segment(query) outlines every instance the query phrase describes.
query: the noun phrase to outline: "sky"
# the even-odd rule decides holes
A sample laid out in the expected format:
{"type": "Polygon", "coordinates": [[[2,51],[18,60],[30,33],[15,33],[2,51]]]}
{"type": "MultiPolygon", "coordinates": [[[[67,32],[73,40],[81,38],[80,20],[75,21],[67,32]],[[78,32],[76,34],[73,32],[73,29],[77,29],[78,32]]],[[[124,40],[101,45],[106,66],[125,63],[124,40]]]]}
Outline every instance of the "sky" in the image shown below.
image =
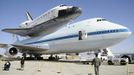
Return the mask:
{"type": "MultiPolygon", "coordinates": [[[[134,45],[133,47],[134,41],[134,36],[133,31],[134,33],[134,26],[133,28],[134,22],[134,0],[0,0],[0,30],[4,28],[17,27],[23,22],[26,20],[25,15],[25,11],[29,11],[31,14],[33,18],[35,18],[40,15],[47,11],[48,10],[58,5],[63,4],[75,6],[82,8],[82,14],[75,20],[72,22],[76,22],[87,19],[99,17],[105,18],[109,21],[126,26],[127,27],[132,31],[132,35],[127,39],[120,43],[114,46],[110,47],[111,51],[114,53],[134,53],[134,45]]],[[[0,31],[0,43],[4,43],[9,44],[13,43],[14,39],[11,34],[10,34],[0,31]]],[[[1,49],[0,50],[0,54],[3,54],[5,50],[1,49]]]]}

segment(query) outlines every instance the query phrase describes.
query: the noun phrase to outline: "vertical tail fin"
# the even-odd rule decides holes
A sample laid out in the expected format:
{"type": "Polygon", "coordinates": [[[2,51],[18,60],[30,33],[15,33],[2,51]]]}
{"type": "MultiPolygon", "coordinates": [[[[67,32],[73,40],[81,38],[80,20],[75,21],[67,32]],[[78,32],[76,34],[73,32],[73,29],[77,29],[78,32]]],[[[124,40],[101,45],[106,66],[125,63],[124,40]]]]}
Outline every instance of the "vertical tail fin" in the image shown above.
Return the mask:
{"type": "Polygon", "coordinates": [[[32,21],[33,19],[29,12],[27,10],[26,13],[26,18],[28,21],[32,21]]]}

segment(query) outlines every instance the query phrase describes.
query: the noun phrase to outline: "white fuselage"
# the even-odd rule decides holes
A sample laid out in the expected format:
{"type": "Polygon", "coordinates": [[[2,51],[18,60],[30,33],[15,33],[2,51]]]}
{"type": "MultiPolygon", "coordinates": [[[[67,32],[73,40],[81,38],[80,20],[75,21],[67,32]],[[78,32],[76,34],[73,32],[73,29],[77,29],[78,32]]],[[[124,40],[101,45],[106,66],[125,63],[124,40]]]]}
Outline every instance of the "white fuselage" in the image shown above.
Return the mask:
{"type": "Polygon", "coordinates": [[[41,36],[33,38],[31,38],[21,41],[15,43],[15,44],[30,45],[42,45],[49,48],[49,50],[41,52],[38,52],[42,54],[53,53],[71,53],[75,52],[75,53],[87,51],[92,50],[96,50],[103,49],[116,44],[127,38],[131,33],[126,27],[113,23],[110,22],[105,20],[106,19],[98,18],[92,18],[94,19],[90,19],[82,21],[66,26],[55,32],[51,34],[45,36],[41,36]],[[82,36],[82,40],[79,40],[79,31],[85,32],[84,33],[82,36]]]}

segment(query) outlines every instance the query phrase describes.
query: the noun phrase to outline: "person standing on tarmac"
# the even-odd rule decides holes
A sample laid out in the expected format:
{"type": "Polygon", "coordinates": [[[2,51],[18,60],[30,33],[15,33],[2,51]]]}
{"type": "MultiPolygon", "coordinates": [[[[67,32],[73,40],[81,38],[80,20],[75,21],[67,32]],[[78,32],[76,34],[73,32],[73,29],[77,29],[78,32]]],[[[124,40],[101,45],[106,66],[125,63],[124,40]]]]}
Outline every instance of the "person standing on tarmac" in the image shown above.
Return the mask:
{"type": "Polygon", "coordinates": [[[2,70],[6,71],[9,71],[11,64],[9,61],[6,61],[5,65],[4,63],[4,69],[2,70]]]}
{"type": "Polygon", "coordinates": [[[21,66],[22,71],[24,68],[24,64],[25,62],[24,57],[22,57],[20,62],[21,66]]]}
{"type": "Polygon", "coordinates": [[[99,66],[101,65],[101,61],[98,57],[98,54],[96,52],[95,55],[96,57],[93,59],[92,64],[93,66],[94,64],[95,75],[99,75],[99,66]]]}

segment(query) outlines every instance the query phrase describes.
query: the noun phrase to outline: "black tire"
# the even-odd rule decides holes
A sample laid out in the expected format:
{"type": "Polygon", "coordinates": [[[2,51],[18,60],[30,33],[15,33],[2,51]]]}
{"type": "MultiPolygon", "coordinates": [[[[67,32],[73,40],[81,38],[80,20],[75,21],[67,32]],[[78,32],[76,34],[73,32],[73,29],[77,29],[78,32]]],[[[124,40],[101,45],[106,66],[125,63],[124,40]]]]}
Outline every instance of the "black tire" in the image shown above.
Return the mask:
{"type": "Polygon", "coordinates": [[[37,60],[43,60],[43,57],[37,57],[37,60]]]}
{"type": "Polygon", "coordinates": [[[88,65],[89,63],[90,62],[85,63],[88,65]]]}
{"type": "Polygon", "coordinates": [[[122,58],[128,58],[128,63],[131,63],[131,60],[129,56],[126,55],[121,57],[122,58]]]}
{"type": "Polygon", "coordinates": [[[125,60],[121,60],[120,63],[120,65],[126,65],[127,63],[125,60]]]}
{"type": "Polygon", "coordinates": [[[84,61],[83,64],[86,64],[84,61]]]}
{"type": "Polygon", "coordinates": [[[108,65],[114,65],[114,63],[112,61],[108,60],[108,65]]]}

